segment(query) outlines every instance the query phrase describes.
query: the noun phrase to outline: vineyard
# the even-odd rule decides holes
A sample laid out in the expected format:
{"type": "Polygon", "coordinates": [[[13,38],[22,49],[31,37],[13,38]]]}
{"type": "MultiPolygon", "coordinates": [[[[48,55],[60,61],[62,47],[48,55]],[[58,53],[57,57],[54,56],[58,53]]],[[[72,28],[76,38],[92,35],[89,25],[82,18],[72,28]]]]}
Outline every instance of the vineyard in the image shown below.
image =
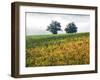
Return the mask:
{"type": "Polygon", "coordinates": [[[85,64],[89,64],[89,33],[78,33],[76,34],[61,34],[53,35],[55,34],[49,35],[40,35],[26,36],[26,67],[44,66],[52,66],[69,65],[76,65],[85,64]]]}

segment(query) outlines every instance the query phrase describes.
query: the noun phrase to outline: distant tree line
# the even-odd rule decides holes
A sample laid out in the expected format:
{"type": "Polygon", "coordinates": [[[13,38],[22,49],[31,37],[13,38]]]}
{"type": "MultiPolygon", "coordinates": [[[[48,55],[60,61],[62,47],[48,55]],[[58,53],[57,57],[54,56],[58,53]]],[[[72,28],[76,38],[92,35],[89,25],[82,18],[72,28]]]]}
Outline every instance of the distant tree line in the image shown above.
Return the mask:
{"type": "MultiPolygon", "coordinates": [[[[63,30],[61,28],[61,24],[60,23],[56,21],[52,21],[49,25],[48,27],[47,25],[47,31],[49,31],[54,34],[55,34],[59,33],[57,32],[63,30]]],[[[77,27],[74,22],[69,23],[68,25],[66,25],[65,29],[64,29],[66,33],[76,33],[77,31],[77,27]]]]}

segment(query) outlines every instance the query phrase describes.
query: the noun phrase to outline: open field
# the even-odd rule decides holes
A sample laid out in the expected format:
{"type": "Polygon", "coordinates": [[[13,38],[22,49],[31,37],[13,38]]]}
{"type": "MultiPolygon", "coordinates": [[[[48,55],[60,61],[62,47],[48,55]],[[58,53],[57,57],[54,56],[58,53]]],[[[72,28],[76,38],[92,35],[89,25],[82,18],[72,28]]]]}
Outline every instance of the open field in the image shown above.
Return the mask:
{"type": "Polygon", "coordinates": [[[50,66],[71,65],[90,64],[89,63],[89,33],[79,33],[75,34],[67,34],[47,35],[30,36],[26,36],[26,67],[44,66],[50,66]]]}

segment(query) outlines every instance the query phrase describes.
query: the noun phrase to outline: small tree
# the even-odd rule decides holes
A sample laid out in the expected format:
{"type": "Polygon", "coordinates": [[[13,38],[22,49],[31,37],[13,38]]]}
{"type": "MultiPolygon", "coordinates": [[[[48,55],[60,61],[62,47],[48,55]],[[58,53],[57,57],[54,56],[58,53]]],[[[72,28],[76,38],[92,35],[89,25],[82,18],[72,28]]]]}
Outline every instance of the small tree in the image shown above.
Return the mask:
{"type": "Polygon", "coordinates": [[[67,33],[76,33],[77,31],[77,27],[74,23],[74,22],[70,23],[66,26],[65,30],[66,32],[67,33]]]}
{"type": "Polygon", "coordinates": [[[56,33],[61,30],[61,26],[59,22],[55,21],[52,21],[49,26],[48,25],[47,31],[49,31],[54,34],[58,34],[56,33]]]}

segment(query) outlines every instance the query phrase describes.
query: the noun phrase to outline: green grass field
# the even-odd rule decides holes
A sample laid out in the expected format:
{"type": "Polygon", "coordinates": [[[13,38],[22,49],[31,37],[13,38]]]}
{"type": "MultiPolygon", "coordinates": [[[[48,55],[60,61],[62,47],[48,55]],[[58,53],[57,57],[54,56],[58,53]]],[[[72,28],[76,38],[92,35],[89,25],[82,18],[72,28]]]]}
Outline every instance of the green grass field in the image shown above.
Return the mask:
{"type": "Polygon", "coordinates": [[[89,33],[79,33],[75,34],[67,34],[47,35],[30,36],[26,36],[26,67],[44,66],[50,66],[71,65],[90,64],[89,63],[89,33]]]}

